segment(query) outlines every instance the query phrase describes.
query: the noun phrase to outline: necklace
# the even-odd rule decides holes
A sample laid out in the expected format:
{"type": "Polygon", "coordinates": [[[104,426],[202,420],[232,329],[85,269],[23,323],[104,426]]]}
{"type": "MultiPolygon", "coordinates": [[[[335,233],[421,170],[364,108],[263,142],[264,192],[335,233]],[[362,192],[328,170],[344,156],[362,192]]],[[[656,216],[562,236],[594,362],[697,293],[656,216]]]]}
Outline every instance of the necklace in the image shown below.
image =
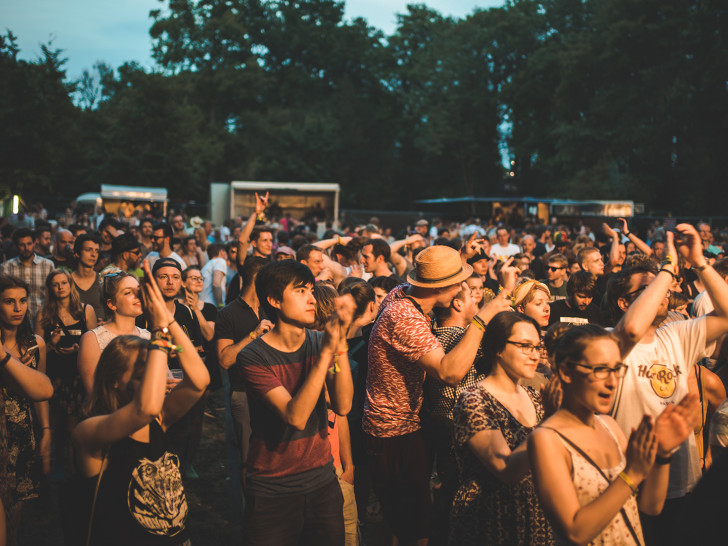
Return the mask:
{"type": "Polygon", "coordinates": [[[587,423],[578,418],[578,417],[569,410],[565,408],[560,408],[564,413],[571,417],[572,420],[576,421],[580,424],[589,428],[596,431],[596,418],[593,417],[592,424],[587,423]]]}

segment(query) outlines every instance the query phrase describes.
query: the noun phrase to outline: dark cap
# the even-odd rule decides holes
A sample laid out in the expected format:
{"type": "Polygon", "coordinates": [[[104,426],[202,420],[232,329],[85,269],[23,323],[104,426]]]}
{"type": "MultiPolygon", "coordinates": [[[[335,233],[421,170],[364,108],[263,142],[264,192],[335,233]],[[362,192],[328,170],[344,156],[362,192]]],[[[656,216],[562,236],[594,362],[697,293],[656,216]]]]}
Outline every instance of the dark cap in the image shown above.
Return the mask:
{"type": "Polygon", "coordinates": [[[154,264],[152,270],[152,274],[155,275],[158,270],[164,267],[173,267],[182,272],[181,266],[175,259],[171,258],[159,258],[154,264]]]}
{"type": "Polygon", "coordinates": [[[139,249],[141,244],[132,233],[125,233],[116,237],[112,240],[111,249],[113,255],[117,256],[124,252],[139,249]]]}

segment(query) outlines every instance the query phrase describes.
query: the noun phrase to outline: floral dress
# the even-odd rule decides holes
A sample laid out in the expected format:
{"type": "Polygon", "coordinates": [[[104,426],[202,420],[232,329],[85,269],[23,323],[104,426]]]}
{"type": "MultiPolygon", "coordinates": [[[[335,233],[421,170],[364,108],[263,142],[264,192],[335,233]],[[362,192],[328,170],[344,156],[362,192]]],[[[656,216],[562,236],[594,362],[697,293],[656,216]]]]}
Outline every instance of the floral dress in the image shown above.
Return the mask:
{"type": "MultiPolygon", "coordinates": [[[[2,386],[2,396],[5,400],[5,415],[8,451],[7,479],[11,504],[38,497],[39,493],[41,476],[41,461],[37,451],[37,441],[34,428],[34,415],[33,404],[30,399],[2,386]]],[[[37,369],[38,363],[36,353],[28,366],[37,369]]]]}
{"type": "MultiPolygon", "coordinates": [[[[484,544],[532,545],[555,544],[554,534],[539,503],[531,475],[527,475],[514,485],[505,484],[493,475],[474,454],[467,444],[468,440],[479,432],[486,430],[499,430],[512,450],[522,443],[533,429],[522,424],[482,386],[478,385],[463,392],[454,410],[454,435],[460,475],[460,485],[452,505],[449,543],[453,545],[484,544]]],[[[535,407],[538,421],[544,418],[540,395],[530,388],[525,387],[535,407]]]]}

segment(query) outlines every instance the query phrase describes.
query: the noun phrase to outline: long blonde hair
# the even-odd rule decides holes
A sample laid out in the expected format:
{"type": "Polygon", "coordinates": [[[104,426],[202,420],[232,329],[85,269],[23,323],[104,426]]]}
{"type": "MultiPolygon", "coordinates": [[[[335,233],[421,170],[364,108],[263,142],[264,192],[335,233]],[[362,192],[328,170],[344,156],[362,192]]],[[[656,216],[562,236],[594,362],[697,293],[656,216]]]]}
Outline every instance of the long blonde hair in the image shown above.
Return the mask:
{"type": "Polygon", "coordinates": [[[45,279],[46,295],[41,312],[41,325],[45,332],[49,332],[55,328],[56,322],[60,308],[60,300],[56,299],[52,287],[52,281],[58,275],[64,275],[68,281],[70,286],[69,303],[69,312],[73,319],[80,320],[85,318],[85,305],[81,301],[70,273],[61,269],[53,269],[45,279]]]}

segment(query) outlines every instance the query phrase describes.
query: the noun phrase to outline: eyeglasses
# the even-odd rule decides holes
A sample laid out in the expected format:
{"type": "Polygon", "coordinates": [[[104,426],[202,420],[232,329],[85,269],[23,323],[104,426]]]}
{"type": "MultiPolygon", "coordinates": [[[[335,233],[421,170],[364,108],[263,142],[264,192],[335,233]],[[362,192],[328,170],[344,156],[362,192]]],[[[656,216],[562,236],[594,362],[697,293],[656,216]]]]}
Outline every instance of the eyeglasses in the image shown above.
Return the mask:
{"type": "MultiPolygon", "coordinates": [[[[631,303],[647,288],[647,284],[638,289],[628,293],[623,296],[624,299],[631,303]]],[[[672,292],[671,290],[668,290],[665,297],[669,298],[672,292]]]]}
{"type": "Polygon", "coordinates": [[[506,343],[511,344],[515,346],[520,348],[522,354],[526,356],[533,354],[539,354],[540,350],[540,345],[534,345],[529,343],[519,342],[507,340],[506,343]]]}
{"type": "Polygon", "coordinates": [[[160,236],[154,236],[154,235],[150,238],[153,240],[158,240],[167,238],[168,237],[164,235],[160,236]]]}
{"type": "Polygon", "coordinates": [[[186,278],[189,280],[203,282],[204,282],[204,277],[200,276],[190,276],[186,278]]]}
{"type": "Polygon", "coordinates": [[[142,253],[143,252],[139,249],[134,249],[136,250],[132,250],[128,251],[130,252],[137,255],[141,255],[142,253]]]}
{"type": "Polygon", "coordinates": [[[565,269],[565,267],[547,266],[547,268],[546,269],[553,272],[553,271],[557,271],[560,270],[565,269]]]}
{"type": "Polygon", "coordinates": [[[591,370],[585,375],[598,379],[607,379],[613,372],[617,378],[623,378],[626,374],[628,367],[627,365],[621,363],[614,367],[605,366],[590,366],[579,363],[572,363],[577,366],[591,370]]]}

